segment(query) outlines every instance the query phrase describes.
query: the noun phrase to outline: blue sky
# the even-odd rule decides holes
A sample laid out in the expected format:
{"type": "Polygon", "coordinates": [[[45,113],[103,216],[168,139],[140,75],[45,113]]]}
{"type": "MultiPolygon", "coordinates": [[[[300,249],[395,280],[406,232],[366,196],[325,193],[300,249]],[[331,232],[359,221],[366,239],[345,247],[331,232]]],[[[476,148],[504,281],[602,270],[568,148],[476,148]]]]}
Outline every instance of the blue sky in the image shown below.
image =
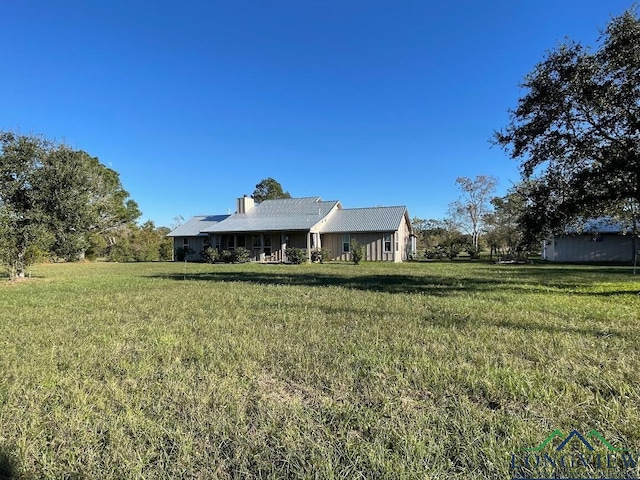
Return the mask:
{"type": "Polygon", "coordinates": [[[594,46],[609,19],[629,8],[632,2],[613,0],[470,0],[454,2],[349,0],[335,1],[163,1],[22,0],[4,3],[0,20],[0,129],[40,134],[86,151],[120,173],[123,184],[149,220],[168,227],[176,216],[224,213],[235,208],[235,197],[251,193],[261,178],[274,177],[294,196],[320,196],[326,200],[341,200],[344,207],[406,204],[412,217],[443,218],[449,203],[458,197],[455,180],[458,176],[494,175],[500,179],[499,195],[519,179],[518,164],[488,142],[493,131],[506,126],[508,113],[523,92],[517,85],[544,55],[566,37],[594,46]]]}

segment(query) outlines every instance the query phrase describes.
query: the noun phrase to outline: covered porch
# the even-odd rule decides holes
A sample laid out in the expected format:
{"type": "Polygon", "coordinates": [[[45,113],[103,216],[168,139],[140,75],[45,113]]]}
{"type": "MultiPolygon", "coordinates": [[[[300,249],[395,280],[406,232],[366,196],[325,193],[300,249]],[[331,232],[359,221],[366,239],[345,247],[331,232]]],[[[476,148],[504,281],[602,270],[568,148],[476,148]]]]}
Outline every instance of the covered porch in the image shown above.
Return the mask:
{"type": "Polygon", "coordinates": [[[312,249],[321,248],[320,233],[305,231],[271,231],[259,232],[250,231],[246,232],[210,233],[210,245],[221,252],[225,250],[232,251],[238,248],[244,248],[250,251],[250,261],[268,263],[278,263],[287,262],[285,251],[288,247],[306,249],[309,260],[312,249]]]}

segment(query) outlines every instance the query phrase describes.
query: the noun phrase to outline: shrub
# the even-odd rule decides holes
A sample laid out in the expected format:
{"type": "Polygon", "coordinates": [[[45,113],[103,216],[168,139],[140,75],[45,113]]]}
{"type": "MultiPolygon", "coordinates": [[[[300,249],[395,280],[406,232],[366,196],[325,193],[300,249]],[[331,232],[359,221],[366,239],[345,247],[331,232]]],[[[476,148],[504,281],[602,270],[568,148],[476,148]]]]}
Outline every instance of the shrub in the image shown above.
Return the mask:
{"type": "Polygon", "coordinates": [[[167,239],[168,241],[163,240],[160,244],[158,251],[158,256],[160,261],[170,261],[172,258],[172,243],[173,243],[171,239],[167,239]]]}
{"type": "Polygon", "coordinates": [[[175,251],[175,259],[178,261],[185,261],[187,256],[193,254],[194,250],[189,247],[178,247],[175,251]]]}
{"type": "Polygon", "coordinates": [[[466,251],[471,259],[476,259],[480,258],[480,249],[475,247],[471,245],[467,246],[466,251]]]}
{"type": "Polygon", "coordinates": [[[234,260],[234,255],[232,251],[227,250],[223,250],[220,254],[220,257],[223,262],[228,263],[232,263],[234,260]]]}
{"type": "Polygon", "coordinates": [[[233,260],[234,262],[243,263],[249,262],[250,258],[250,251],[247,249],[243,247],[238,247],[232,252],[233,254],[233,260]]]}
{"type": "Polygon", "coordinates": [[[135,257],[131,247],[126,241],[122,241],[110,247],[107,257],[109,261],[114,262],[121,262],[119,263],[135,261],[135,257]]]}
{"type": "Polygon", "coordinates": [[[311,261],[315,263],[323,263],[324,260],[330,258],[331,251],[327,249],[323,248],[319,249],[315,249],[311,251],[311,261]]]}
{"type": "Polygon", "coordinates": [[[428,259],[442,259],[445,255],[443,247],[439,246],[428,248],[425,251],[425,257],[428,259]]]}
{"type": "Polygon", "coordinates": [[[210,263],[214,263],[220,259],[220,254],[217,249],[211,247],[207,247],[201,254],[205,262],[210,263]]]}
{"type": "Polygon", "coordinates": [[[453,244],[449,245],[446,251],[446,255],[450,260],[454,260],[459,255],[462,250],[461,246],[457,244],[453,244]]]}
{"type": "Polygon", "coordinates": [[[307,253],[306,249],[302,249],[293,247],[290,247],[285,250],[285,254],[289,262],[293,264],[301,264],[307,260],[307,253]]]}
{"type": "Polygon", "coordinates": [[[364,257],[364,246],[359,244],[358,242],[354,240],[351,244],[351,252],[352,260],[355,265],[358,265],[360,262],[364,257]]]}

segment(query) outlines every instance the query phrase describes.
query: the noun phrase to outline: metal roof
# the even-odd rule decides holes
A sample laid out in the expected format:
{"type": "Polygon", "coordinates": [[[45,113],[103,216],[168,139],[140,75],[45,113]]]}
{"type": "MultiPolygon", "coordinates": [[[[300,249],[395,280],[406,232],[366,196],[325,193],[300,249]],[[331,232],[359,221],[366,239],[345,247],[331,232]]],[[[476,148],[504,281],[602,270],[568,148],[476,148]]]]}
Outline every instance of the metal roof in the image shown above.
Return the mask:
{"type": "Polygon", "coordinates": [[[383,231],[390,232],[398,230],[402,220],[407,210],[405,206],[392,206],[390,207],[377,207],[363,208],[343,209],[335,211],[320,228],[320,233],[357,232],[368,232],[372,231],[379,232],[383,231]]]}
{"type": "Polygon", "coordinates": [[[565,228],[565,234],[575,234],[606,233],[630,233],[632,230],[632,226],[621,221],[616,220],[611,217],[606,217],[593,218],[585,220],[578,220],[565,228]]]}
{"type": "Polygon", "coordinates": [[[183,237],[204,236],[208,236],[202,231],[228,218],[231,215],[203,215],[201,216],[195,216],[191,218],[186,222],[179,226],[168,234],[166,235],[169,237],[183,237]]]}
{"type": "Polygon", "coordinates": [[[322,201],[320,197],[306,197],[298,198],[267,200],[253,207],[245,213],[235,213],[223,222],[211,226],[201,231],[209,233],[227,232],[282,231],[308,230],[322,219],[337,205],[339,201],[322,201]]]}

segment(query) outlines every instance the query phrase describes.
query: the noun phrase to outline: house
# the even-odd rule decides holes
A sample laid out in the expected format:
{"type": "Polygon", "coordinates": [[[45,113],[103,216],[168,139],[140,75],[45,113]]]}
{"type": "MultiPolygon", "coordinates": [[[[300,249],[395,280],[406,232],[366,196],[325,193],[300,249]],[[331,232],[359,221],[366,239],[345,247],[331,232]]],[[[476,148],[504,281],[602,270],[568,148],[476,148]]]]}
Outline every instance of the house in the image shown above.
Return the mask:
{"type": "Polygon", "coordinates": [[[174,247],[179,248],[189,243],[190,248],[198,242],[203,246],[207,244],[222,251],[243,247],[249,250],[252,261],[286,261],[286,248],[293,247],[306,249],[310,260],[312,250],[330,251],[324,259],[349,260],[353,242],[357,242],[365,248],[366,260],[400,262],[409,258],[416,248],[408,212],[405,206],[344,209],[339,201],[324,201],[319,197],[311,197],[267,200],[257,205],[251,197],[245,196],[237,199],[237,213],[206,225],[203,221],[196,218],[217,218],[221,216],[207,217],[195,217],[187,222],[190,227],[180,230],[182,226],[170,233],[174,240],[174,247]]]}
{"type": "Polygon", "coordinates": [[[633,263],[635,254],[638,247],[638,241],[632,233],[632,228],[622,223],[607,217],[587,220],[577,227],[567,227],[563,235],[556,235],[543,242],[542,259],[553,262],[590,262],[633,263]]]}

